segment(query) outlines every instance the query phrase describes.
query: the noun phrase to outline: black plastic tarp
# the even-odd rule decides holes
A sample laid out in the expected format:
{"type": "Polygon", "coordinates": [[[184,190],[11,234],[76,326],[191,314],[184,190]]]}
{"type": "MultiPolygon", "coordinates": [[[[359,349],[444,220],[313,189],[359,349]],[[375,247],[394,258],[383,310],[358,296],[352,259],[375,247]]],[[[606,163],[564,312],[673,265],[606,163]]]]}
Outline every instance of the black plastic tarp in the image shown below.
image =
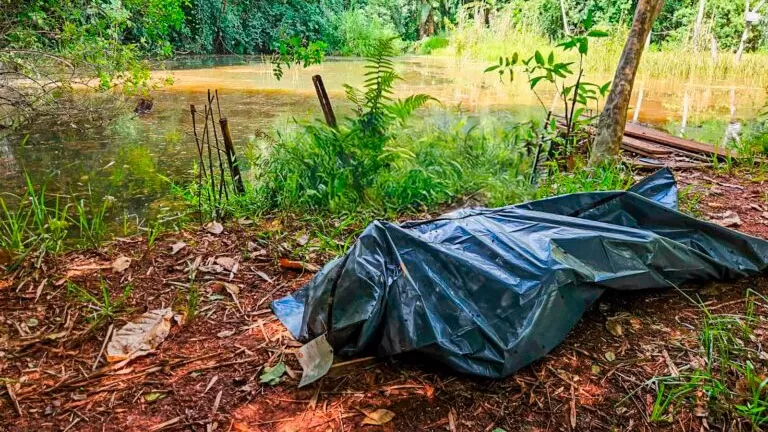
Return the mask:
{"type": "Polygon", "coordinates": [[[337,355],[350,356],[365,354],[389,356],[407,352],[418,352],[462,372],[487,377],[505,377],[546,354],[562,341],[584,313],[606,290],[633,290],[672,287],[687,281],[737,278],[762,272],[768,267],[768,242],[678,212],[676,183],[671,172],[663,169],[626,191],[577,193],[496,209],[464,209],[433,220],[399,225],[377,221],[368,226],[346,256],[329,263],[311,282],[293,294],[272,303],[273,312],[297,339],[304,342],[325,334],[337,355]]]}

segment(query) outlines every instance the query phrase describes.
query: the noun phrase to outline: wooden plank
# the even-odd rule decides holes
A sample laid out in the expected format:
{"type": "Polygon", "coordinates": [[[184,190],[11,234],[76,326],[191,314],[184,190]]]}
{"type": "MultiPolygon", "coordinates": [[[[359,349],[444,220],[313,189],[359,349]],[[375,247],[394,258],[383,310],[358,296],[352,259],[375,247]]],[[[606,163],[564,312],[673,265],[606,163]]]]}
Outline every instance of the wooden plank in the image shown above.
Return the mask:
{"type": "Polygon", "coordinates": [[[636,168],[651,169],[659,169],[665,167],[673,169],[698,169],[712,166],[712,164],[704,163],[681,162],[671,161],[659,161],[662,163],[656,164],[638,160],[630,159],[625,157],[621,160],[626,164],[636,168]]]}
{"type": "Polygon", "coordinates": [[[660,157],[660,156],[653,153],[650,153],[640,148],[633,147],[633,146],[622,143],[621,148],[621,150],[626,151],[633,153],[637,155],[643,156],[651,158],[655,158],[660,157]]]}
{"type": "Polygon", "coordinates": [[[639,154],[655,156],[663,156],[671,154],[673,150],[667,147],[634,138],[627,136],[623,136],[621,147],[627,150],[635,152],[639,154]]]}
{"type": "Polygon", "coordinates": [[[737,155],[733,152],[725,149],[716,148],[710,145],[689,140],[673,136],[666,133],[632,123],[626,123],[625,134],[631,137],[650,141],[683,150],[693,152],[711,155],[715,154],[720,157],[734,157],[737,155]]]}

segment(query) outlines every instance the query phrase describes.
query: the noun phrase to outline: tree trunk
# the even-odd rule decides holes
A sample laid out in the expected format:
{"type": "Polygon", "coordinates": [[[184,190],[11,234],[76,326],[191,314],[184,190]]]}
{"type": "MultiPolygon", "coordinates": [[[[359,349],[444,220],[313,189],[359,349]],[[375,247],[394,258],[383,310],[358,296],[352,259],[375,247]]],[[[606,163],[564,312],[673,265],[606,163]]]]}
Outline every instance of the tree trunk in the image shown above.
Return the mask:
{"type": "Polygon", "coordinates": [[[699,0],[699,8],[694,27],[692,41],[694,52],[698,52],[699,45],[699,40],[701,28],[704,16],[705,8],[706,4],[706,0],[699,0]]]}
{"type": "Polygon", "coordinates": [[[570,36],[570,31],[568,23],[566,9],[565,4],[565,0],[560,0],[561,11],[563,23],[563,26],[564,32],[566,36],[570,36]]]}
{"type": "Polygon", "coordinates": [[[749,31],[751,27],[751,23],[746,21],[744,31],[741,38],[739,46],[736,53],[736,63],[740,63],[746,44],[749,35],[749,31]]]}
{"type": "Polygon", "coordinates": [[[643,50],[654,21],[662,8],[664,0],[639,0],[636,9],[632,25],[613,80],[611,89],[599,119],[596,136],[591,150],[590,167],[618,158],[620,145],[624,132],[632,89],[643,50]]]}
{"type": "Polygon", "coordinates": [[[740,43],[738,49],[736,53],[736,63],[740,63],[749,36],[749,32],[753,23],[753,17],[750,17],[750,15],[754,15],[758,13],[762,6],[765,4],[766,0],[761,0],[750,12],[748,0],[745,4],[745,28],[741,38],[740,43]]]}
{"type": "Polygon", "coordinates": [[[423,17],[424,11],[424,10],[427,6],[426,5],[426,0],[421,0],[421,5],[419,19],[419,38],[420,40],[425,38],[426,36],[426,27],[427,17],[423,17]]]}

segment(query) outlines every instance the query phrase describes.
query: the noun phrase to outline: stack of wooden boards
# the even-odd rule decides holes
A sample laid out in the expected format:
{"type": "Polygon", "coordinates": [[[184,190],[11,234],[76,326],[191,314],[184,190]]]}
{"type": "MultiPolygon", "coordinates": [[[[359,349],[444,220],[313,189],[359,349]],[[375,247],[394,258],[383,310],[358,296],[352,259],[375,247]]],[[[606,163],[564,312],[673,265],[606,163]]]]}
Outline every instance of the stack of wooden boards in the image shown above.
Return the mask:
{"type": "Polygon", "coordinates": [[[621,147],[625,150],[639,155],[656,159],[664,159],[675,154],[702,161],[712,161],[715,157],[723,159],[736,156],[734,152],[710,145],[674,136],[667,133],[632,123],[627,123],[621,147]]]}
{"type": "MultiPolygon", "coordinates": [[[[729,158],[737,158],[736,152],[727,149],[674,136],[664,132],[634,123],[627,122],[621,145],[622,150],[641,156],[637,158],[624,158],[625,162],[639,167],[650,168],[657,168],[661,166],[667,166],[673,168],[695,168],[711,165],[715,159],[723,160],[729,158]]],[[[565,120],[561,117],[556,115],[558,127],[564,130],[566,129],[565,120]]],[[[588,132],[594,135],[594,129],[590,125],[588,132]]]]}

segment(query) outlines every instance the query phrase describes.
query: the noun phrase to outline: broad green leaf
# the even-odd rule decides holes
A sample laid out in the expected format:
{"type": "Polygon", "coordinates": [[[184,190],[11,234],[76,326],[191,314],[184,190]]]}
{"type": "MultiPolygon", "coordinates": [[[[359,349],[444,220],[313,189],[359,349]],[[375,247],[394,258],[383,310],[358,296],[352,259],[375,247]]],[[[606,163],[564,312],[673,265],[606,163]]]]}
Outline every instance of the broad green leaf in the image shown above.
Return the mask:
{"type": "Polygon", "coordinates": [[[593,24],[593,17],[592,10],[589,10],[583,22],[583,26],[585,30],[589,30],[592,28],[593,24]]]}
{"type": "Polygon", "coordinates": [[[529,82],[530,83],[530,87],[531,89],[535,88],[538,83],[543,79],[547,77],[543,76],[539,76],[537,77],[531,78],[529,82]]]}
{"type": "Polygon", "coordinates": [[[608,37],[609,33],[605,31],[601,30],[592,30],[587,33],[588,38],[589,37],[593,37],[598,38],[608,37]]]}
{"type": "Polygon", "coordinates": [[[536,63],[542,66],[545,64],[544,58],[542,54],[537,50],[535,53],[535,59],[536,63]]]}
{"type": "Polygon", "coordinates": [[[580,54],[585,55],[588,53],[588,41],[587,39],[583,39],[579,41],[579,43],[578,50],[580,54]]]}

